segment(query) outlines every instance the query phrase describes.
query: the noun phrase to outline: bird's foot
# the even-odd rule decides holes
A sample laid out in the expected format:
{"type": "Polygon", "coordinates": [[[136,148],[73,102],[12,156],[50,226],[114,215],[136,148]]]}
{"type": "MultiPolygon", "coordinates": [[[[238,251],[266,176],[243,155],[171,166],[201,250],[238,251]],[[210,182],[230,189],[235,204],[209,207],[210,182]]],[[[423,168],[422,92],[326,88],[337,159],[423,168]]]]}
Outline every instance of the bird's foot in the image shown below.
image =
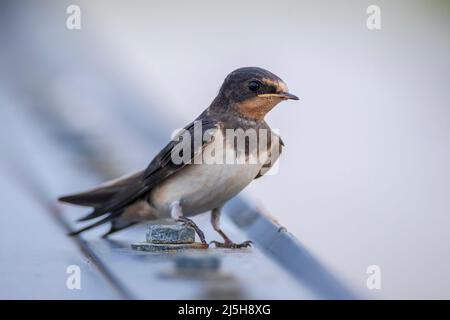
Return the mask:
{"type": "Polygon", "coordinates": [[[201,230],[195,223],[194,221],[190,219],[183,216],[176,218],[177,223],[178,222],[180,222],[185,226],[192,227],[195,231],[199,237],[201,242],[205,247],[209,247],[209,245],[206,241],[204,234],[201,230]]]}
{"type": "Polygon", "coordinates": [[[220,242],[216,241],[212,241],[211,240],[210,245],[213,244],[218,248],[230,248],[235,249],[251,247],[253,244],[253,242],[249,240],[248,240],[241,243],[235,243],[230,241],[220,242]]]}

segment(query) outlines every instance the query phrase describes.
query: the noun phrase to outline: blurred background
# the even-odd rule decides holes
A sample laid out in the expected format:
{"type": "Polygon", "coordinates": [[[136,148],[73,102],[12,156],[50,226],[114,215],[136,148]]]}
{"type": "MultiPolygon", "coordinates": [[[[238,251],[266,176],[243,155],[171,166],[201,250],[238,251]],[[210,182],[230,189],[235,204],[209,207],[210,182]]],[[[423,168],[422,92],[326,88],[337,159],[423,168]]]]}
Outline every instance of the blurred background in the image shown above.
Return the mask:
{"type": "Polygon", "coordinates": [[[450,3],[446,1],[226,1],[3,1],[0,5],[0,179],[0,192],[3,204],[1,242],[3,264],[21,256],[20,246],[11,254],[12,237],[34,226],[28,217],[33,208],[25,207],[20,197],[22,188],[31,188],[52,207],[58,195],[90,187],[105,178],[144,168],[175,129],[184,126],[209,105],[226,75],[239,66],[260,66],[282,77],[301,101],[281,104],[266,119],[273,129],[278,129],[286,144],[277,173],[258,180],[244,191],[244,195],[272,214],[312,252],[353,288],[365,296],[377,298],[450,298],[450,3]],[[382,289],[369,291],[366,286],[368,265],[377,265],[381,267],[382,289]],[[66,8],[73,3],[81,8],[81,30],[68,30],[66,8]],[[381,30],[369,30],[366,25],[368,5],[377,4],[381,10],[381,30]],[[68,174],[63,167],[68,158],[75,159],[80,174],[68,174]],[[38,185],[52,174],[58,177],[57,183],[47,183],[45,190],[38,185]],[[148,139],[148,148],[141,153],[127,152],[138,148],[148,139]],[[55,140],[60,147],[56,149],[41,147],[55,140]],[[13,225],[19,215],[23,221],[13,225]],[[51,171],[42,172],[50,163],[51,171]]]}

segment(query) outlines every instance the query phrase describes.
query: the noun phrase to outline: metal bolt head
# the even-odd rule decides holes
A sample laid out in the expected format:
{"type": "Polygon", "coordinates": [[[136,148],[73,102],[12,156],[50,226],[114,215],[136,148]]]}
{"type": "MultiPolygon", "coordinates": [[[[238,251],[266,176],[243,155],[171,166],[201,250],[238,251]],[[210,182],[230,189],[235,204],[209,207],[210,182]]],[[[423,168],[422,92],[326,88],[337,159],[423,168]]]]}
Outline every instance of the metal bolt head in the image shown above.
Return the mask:
{"type": "Polygon", "coordinates": [[[195,232],[193,228],[186,226],[175,224],[177,225],[150,225],[147,231],[146,236],[146,240],[148,243],[161,244],[182,244],[193,243],[195,240],[195,232]]]}

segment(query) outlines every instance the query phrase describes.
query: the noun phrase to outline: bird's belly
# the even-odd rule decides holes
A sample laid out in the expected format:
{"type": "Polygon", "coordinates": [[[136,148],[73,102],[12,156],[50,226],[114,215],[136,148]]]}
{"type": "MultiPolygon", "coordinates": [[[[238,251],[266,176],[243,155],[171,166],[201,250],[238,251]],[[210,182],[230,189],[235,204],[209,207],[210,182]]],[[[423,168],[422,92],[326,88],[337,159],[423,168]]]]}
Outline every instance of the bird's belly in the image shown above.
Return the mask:
{"type": "Polygon", "coordinates": [[[163,182],[152,190],[150,199],[154,207],[159,211],[161,215],[168,216],[170,213],[170,204],[179,200],[184,214],[188,216],[211,210],[222,205],[227,201],[236,195],[252,181],[261,169],[262,165],[258,163],[256,164],[192,164],[184,168],[163,182]]]}

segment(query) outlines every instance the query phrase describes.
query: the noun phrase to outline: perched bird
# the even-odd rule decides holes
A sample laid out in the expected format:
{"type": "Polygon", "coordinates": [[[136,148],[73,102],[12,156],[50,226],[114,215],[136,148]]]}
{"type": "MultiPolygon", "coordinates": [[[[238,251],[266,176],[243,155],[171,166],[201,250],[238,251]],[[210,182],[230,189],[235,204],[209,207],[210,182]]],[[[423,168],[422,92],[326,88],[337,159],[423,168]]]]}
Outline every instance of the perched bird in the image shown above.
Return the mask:
{"type": "Polygon", "coordinates": [[[231,241],[221,229],[219,223],[221,209],[224,204],[246,187],[249,183],[263,175],[276,161],[283,145],[281,139],[270,128],[264,119],[267,113],[280,102],[288,99],[299,100],[296,96],[288,92],[287,86],[279,77],[264,69],[255,67],[244,67],[231,72],[225,79],[216,97],[208,108],[160,151],[145,170],[108,182],[88,191],[59,198],[60,201],[83,206],[92,207],[93,211],[78,221],[85,221],[98,218],[95,223],[71,233],[75,235],[107,222],[111,222],[111,228],[104,237],[142,221],[166,218],[172,218],[194,228],[205,246],[208,246],[203,233],[189,217],[211,210],[211,222],[213,227],[223,238],[224,242],[212,241],[217,247],[236,248],[247,247],[252,243],[248,241],[238,244],[231,241]],[[229,132],[244,132],[244,135],[229,135],[229,132]],[[206,161],[206,155],[219,161],[206,161]],[[200,129],[200,141],[194,140],[199,131],[200,129]],[[254,136],[246,133],[253,130],[254,136]],[[256,144],[250,141],[256,137],[256,144]],[[238,138],[243,136],[244,144],[238,138]],[[180,157],[185,160],[179,162],[180,157]]]}

